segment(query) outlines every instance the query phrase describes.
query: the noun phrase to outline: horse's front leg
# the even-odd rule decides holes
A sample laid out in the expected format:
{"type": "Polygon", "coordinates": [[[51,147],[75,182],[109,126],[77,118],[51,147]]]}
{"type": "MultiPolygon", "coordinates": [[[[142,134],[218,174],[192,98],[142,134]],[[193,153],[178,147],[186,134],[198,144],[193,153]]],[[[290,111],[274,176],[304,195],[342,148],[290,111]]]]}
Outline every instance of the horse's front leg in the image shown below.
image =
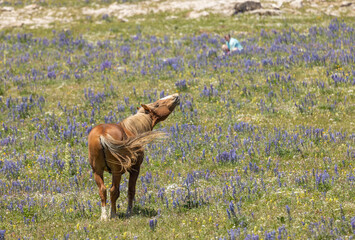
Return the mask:
{"type": "Polygon", "coordinates": [[[112,185],[110,189],[111,208],[111,218],[115,218],[117,216],[116,213],[116,202],[119,197],[120,193],[119,186],[120,188],[121,174],[113,173],[112,176],[112,185]]]}
{"type": "Polygon", "coordinates": [[[130,175],[129,177],[128,196],[128,202],[127,215],[130,216],[132,212],[133,201],[135,196],[136,188],[136,184],[139,174],[140,170],[140,166],[143,161],[144,156],[143,152],[142,154],[140,154],[137,160],[137,164],[132,167],[129,171],[130,175]]]}

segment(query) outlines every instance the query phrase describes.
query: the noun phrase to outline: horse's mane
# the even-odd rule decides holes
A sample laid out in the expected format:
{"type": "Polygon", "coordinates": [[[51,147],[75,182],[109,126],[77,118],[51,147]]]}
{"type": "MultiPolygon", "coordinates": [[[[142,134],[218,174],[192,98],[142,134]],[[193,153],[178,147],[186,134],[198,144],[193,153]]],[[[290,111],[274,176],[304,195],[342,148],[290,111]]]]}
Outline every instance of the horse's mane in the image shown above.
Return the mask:
{"type": "Polygon", "coordinates": [[[152,120],[148,114],[138,112],[138,113],[127,118],[121,121],[121,125],[136,135],[139,134],[152,130],[152,120]]]}

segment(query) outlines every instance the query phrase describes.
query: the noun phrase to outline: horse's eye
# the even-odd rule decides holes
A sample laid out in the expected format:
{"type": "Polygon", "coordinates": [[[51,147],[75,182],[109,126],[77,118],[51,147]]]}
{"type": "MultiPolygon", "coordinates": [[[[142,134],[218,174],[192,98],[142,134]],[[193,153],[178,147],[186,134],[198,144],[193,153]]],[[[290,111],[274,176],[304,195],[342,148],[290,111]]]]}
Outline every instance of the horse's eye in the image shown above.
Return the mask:
{"type": "Polygon", "coordinates": [[[155,106],[155,107],[159,107],[159,106],[158,102],[155,106]]]}

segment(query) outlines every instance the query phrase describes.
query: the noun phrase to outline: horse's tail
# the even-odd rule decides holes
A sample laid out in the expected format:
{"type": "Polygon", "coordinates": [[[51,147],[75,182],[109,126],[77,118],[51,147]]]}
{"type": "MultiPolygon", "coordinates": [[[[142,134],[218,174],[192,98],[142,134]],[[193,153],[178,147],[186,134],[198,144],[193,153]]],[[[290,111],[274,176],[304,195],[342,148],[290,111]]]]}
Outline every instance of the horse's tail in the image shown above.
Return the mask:
{"type": "Polygon", "coordinates": [[[122,141],[116,140],[107,133],[106,136],[100,135],[100,141],[103,148],[108,150],[114,157],[116,159],[107,159],[107,163],[114,165],[118,165],[122,167],[126,171],[130,169],[137,161],[138,154],[144,150],[144,146],[149,143],[156,139],[161,139],[167,136],[165,133],[158,131],[149,131],[127,139],[122,141]]]}

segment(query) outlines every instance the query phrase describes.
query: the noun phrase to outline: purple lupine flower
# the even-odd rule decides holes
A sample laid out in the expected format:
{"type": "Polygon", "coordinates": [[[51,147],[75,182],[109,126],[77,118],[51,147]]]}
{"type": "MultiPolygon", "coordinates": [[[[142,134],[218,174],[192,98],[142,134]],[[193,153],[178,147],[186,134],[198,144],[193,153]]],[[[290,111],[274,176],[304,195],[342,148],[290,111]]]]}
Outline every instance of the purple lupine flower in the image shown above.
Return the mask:
{"type": "Polygon", "coordinates": [[[186,89],[187,88],[187,84],[185,79],[183,80],[177,81],[175,84],[175,86],[179,89],[186,89]]]}
{"type": "Polygon", "coordinates": [[[336,174],[339,175],[338,170],[337,164],[336,163],[334,169],[336,174]]]}
{"type": "Polygon", "coordinates": [[[48,75],[47,73],[48,78],[52,79],[56,79],[56,74],[54,70],[50,71],[48,71],[48,75]]]}
{"type": "Polygon", "coordinates": [[[152,219],[149,221],[149,225],[152,231],[154,231],[157,225],[157,219],[152,219]]]}
{"type": "Polygon", "coordinates": [[[6,230],[0,230],[0,240],[5,240],[5,236],[6,230]]]}
{"type": "Polygon", "coordinates": [[[351,220],[351,224],[354,235],[355,233],[355,217],[352,217],[351,220]]]}
{"type": "Polygon", "coordinates": [[[103,14],[102,17],[103,20],[108,20],[109,19],[109,15],[107,14],[103,14]]]}
{"type": "Polygon", "coordinates": [[[107,69],[110,69],[112,65],[111,61],[105,60],[100,66],[100,70],[103,71],[107,69]]]}
{"type": "Polygon", "coordinates": [[[229,205],[229,209],[231,214],[234,216],[236,215],[235,210],[235,208],[233,202],[231,201],[229,205]]]}

